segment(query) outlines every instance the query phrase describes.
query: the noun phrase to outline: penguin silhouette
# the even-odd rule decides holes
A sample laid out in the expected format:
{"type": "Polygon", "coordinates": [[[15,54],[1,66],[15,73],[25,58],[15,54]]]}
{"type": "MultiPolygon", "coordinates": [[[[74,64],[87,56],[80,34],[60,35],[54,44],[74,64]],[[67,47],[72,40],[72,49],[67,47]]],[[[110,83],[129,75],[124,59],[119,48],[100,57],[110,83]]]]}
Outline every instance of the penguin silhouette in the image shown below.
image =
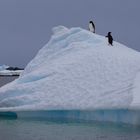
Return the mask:
{"type": "Polygon", "coordinates": [[[108,37],[108,41],[109,45],[112,45],[113,47],[113,38],[110,31],[109,33],[108,31],[108,35],[105,37],[108,37]]]}
{"type": "Polygon", "coordinates": [[[91,22],[90,20],[89,25],[89,31],[93,32],[94,34],[95,32],[95,25],[92,20],[91,22]]]}

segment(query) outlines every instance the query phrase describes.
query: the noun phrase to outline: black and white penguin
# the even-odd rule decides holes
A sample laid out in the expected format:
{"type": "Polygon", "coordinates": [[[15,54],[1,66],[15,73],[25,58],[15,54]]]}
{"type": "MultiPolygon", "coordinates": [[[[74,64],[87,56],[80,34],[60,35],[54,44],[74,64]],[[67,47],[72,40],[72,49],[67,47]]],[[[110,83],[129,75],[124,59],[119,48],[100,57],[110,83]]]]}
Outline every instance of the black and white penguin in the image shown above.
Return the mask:
{"type": "Polygon", "coordinates": [[[95,32],[95,25],[92,20],[91,22],[90,20],[89,25],[89,31],[93,32],[94,34],[95,32]]]}
{"type": "Polygon", "coordinates": [[[108,41],[109,45],[112,45],[113,47],[113,38],[110,31],[109,33],[108,31],[108,35],[105,37],[108,37],[108,41]]]}

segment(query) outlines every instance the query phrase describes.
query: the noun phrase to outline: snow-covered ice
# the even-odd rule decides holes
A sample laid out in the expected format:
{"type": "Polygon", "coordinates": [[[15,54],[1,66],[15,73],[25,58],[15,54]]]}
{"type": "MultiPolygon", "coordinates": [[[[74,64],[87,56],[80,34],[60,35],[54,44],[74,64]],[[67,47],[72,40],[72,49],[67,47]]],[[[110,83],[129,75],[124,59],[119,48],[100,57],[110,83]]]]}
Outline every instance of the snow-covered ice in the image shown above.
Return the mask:
{"type": "MultiPolygon", "coordinates": [[[[125,46],[119,43],[115,42],[113,47],[108,45],[107,39],[103,36],[98,35],[90,32],[81,28],[73,28],[69,29],[62,26],[58,26],[53,29],[53,34],[49,42],[42,48],[31,62],[27,66],[24,71],[19,78],[12,82],[4,86],[0,90],[0,111],[29,111],[42,110],[46,111],[51,110],[81,110],[85,111],[110,110],[123,110],[140,111],[140,95],[139,91],[140,81],[140,53],[125,46]]],[[[138,118],[140,121],[140,113],[138,118]]],[[[111,121],[111,115],[110,118],[111,121]]]]}
{"type": "Polygon", "coordinates": [[[0,76],[16,76],[17,75],[18,76],[24,71],[22,70],[4,70],[0,71],[0,76]]]}
{"type": "Polygon", "coordinates": [[[9,67],[10,66],[4,65],[0,65],[0,71],[2,71],[9,67]]]}

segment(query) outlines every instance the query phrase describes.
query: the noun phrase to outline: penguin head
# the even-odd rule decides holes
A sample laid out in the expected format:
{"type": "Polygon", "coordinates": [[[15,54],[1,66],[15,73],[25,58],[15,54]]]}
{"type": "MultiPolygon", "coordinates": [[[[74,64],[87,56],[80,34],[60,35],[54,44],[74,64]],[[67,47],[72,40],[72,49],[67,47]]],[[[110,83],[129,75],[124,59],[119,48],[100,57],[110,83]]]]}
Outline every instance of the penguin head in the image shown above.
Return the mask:
{"type": "Polygon", "coordinates": [[[93,21],[89,21],[89,23],[93,24],[93,21]]]}
{"type": "Polygon", "coordinates": [[[108,35],[111,35],[111,32],[108,32],[108,35]]]}

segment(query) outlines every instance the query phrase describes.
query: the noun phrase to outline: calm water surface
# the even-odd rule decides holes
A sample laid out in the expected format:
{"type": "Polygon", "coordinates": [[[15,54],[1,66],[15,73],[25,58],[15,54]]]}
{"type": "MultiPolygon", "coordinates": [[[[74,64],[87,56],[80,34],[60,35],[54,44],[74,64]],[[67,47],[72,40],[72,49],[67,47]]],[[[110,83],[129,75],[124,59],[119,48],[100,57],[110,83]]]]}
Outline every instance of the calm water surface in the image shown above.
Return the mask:
{"type": "Polygon", "coordinates": [[[18,76],[0,76],[0,87],[1,87],[6,84],[18,78],[18,76]]]}
{"type": "Polygon", "coordinates": [[[122,125],[98,123],[68,123],[52,122],[37,120],[20,120],[0,119],[0,140],[140,140],[140,127],[136,127],[127,125],[122,125]]]}

